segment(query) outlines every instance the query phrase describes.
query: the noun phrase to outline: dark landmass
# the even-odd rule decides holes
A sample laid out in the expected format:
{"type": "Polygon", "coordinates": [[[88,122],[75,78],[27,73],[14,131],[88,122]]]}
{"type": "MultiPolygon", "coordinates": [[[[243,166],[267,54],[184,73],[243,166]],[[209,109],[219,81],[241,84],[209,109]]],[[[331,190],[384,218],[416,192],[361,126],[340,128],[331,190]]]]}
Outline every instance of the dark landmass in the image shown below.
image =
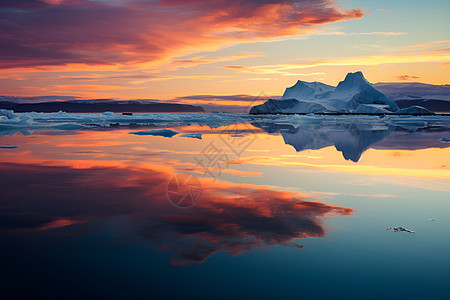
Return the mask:
{"type": "MultiPolygon", "coordinates": [[[[79,100],[79,97],[75,96],[56,96],[52,95],[42,96],[32,96],[28,97],[14,96],[6,96],[2,95],[1,97],[0,95],[0,102],[7,101],[7,102],[22,103],[38,103],[47,102],[64,101],[68,101],[79,100]]],[[[111,100],[113,99],[109,99],[107,100],[111,100]]]]}
{"type": "Polygon", "coordinates": [[[278,113],[280,112],[274,113],[255,113],[251,112],[248,114],[255,115],[331,115],[335,116],[346,115],[364,115],[379,116],[381,117],[391,115],[398,115],[419,116],[450,116],[450,113],[443,113],[425,114],[415,113],[411,114],[399,113],[352,113],[328,112],[306,113],[278,113]]]}
{"type": "Polygon", "coordinates": [[[403,108],[411,106],[420,106],[436,112],[450,112],[450,85],[436,85],[413,82],[407,82],[403,83],[380,83],[372,84],[375,88],[386,95],[390,99],[395,101],[400,108],[403,108]]]}
{"type": "Polygon", "coordinates": [[[154,102],[147,102],[136,100],[125,101],[103,100],[79,100],[55,102],[27,103],[18,103],[7,101],[0,101],[0,109],[7,109],[12,110],[15,112],[56,112],[61,111],[77,113],[88,113],[115,112],[119,113],[124,112],[139,113],[162,112],[206,112],[201,106],[196,106],[185,104],[154,102]]]}
{"type": "Polygon", "coordinates": [[[427,99],[420,98],[418,99],[399,99],[393,100],[396,102],[400,109],[412,106],[420,106],[435,112],[450,112],[450,101],[443,100],[427,99]]]}

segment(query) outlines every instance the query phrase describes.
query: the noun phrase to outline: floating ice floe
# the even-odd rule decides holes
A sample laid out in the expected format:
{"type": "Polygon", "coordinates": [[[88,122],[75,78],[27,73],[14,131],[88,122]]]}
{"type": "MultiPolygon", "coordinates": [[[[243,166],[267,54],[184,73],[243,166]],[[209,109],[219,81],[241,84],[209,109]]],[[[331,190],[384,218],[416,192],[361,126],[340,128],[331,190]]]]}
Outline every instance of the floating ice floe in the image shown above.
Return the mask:
{"type": "Polygon", "coordinates": [[[0,148],[10,149],[14,149],[18,148],[18,146],[12,145],[0,145],[0,148]]]}
{"type": "Polygon", "coordinates": [[[165,137],[170,138],[178,134],[179,133],[169,129],[164,129],[160,130],[156,130],[144,131],[130,132],[130,134],[139,135],[148,135],[157,136],[161,136],[165,137]]]}
{"type": "Polygon", "coordinates": [[[179,136],[181,137],[185,137],[198,139],[202,139],[202,134],[200,133],[191,133],[189,134],[183,134],[179,136]]]}
{"type": "Polygon", "coordinates": [[[67,113],[62,111],[55,113],[38,113],[34,112],[24,113],[15,113],[10,110],[4,110],[0,109],[0,132],[8,130],[14,133],[24,129],[35,130],[51,130],[63,124],[68,127],[61,130],[70,130],[69,125],[77,125],[76,129],[86,128],[94,126],[110,127],[110,124],[129,125],[155,126],[162,127],[170,127],[192,125],[207,126],[211,128],[216,128],[233,124],[251,121],[258,118],[257,116],[251,116],[247,114],[223,113],[172,113],[168,114],[164,113],[135,113],[132,115],[125,115],[118,113],[109,112],[101,113],[67,113]]]}
{"type": "Polygon", "coordinates": [[[393,232],[403,231],[411,233],[417,233],[414,231],[410,230],[403,227],[390,227],[392,228],[387,228],[387,230],[393,229],[395,231],[393,232]]]}
{"type": "Polygon", "coordinates": [[[77,124],[73,120],[63,119],[70,117],[69,114],[62,112],[48,114],[28,113],[14,113],[13,111],[0,109],[0,136],[10,135],[14,135],[17,133],[27,135],[31,134],[34,130],[52,130],[56,131],[61,130],[79,130],[89,127],[82,124],[77,124]]]}
{"type": "MultiPolygon", "coordinates": [[[[387,115],[382,117],[366,115],[344,115],[340,116],[318,115],[256,115],[229,113],[172,113],[168,114],[154,113],[135,113],[130,116],[112,112],[100,113],[66,113],[61,111],[56,113],[15,113],[9,110],[0,110],[0,136],[20,134],[28,135],[37,130],[50,130],[54,131],[67,130],[80,130],[95,126],[110,127],[112,123],[120,126],[149,126],[163,128],[171,128],[179,126],[189,126],[193,125],[204,126],[211,128],[217,128],[240,123],[265,124],[284,124],[288,124],[301,129],[318,127],[316,125],[325,126],[336,124],[354,124],[360,130],[384,130],[390,126],[400,127],[409,131],[416,131],[427,128],[442,129],[450,128],[450,116],[426,115],[419,116],[403,115],[387,115]]],[[[442,142],[447,143],[450,139],[444,138],[442,142]]]]}

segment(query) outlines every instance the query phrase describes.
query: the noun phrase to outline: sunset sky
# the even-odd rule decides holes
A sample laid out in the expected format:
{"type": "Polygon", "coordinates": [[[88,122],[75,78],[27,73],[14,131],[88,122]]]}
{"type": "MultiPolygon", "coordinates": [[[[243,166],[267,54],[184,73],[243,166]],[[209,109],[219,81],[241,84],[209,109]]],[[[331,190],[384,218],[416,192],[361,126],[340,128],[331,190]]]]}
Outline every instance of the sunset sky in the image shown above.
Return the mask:
{"type": "Polygon", "coordinates": [[[199,104],[216,101],[222,104],[241,105],[261,92],[274,96],[281,95],[286,87],[294,84],[297,80],[318,81],[334,85],[344,78],[346,73],[361,70],[370,82],[421,82],[435,84],[450,84],[450,0],[398,0],[352,0],[348,1],[312,0],[281,1],[277,0],[182,0],[1,0],[0,7],[0,95],[17,96],[39,96],[48,95],[75,96],[83,99],[94,98],[175,100],[179,102],[199,104]],[[236,98],[222,96],[242,95],[236,98]]]}

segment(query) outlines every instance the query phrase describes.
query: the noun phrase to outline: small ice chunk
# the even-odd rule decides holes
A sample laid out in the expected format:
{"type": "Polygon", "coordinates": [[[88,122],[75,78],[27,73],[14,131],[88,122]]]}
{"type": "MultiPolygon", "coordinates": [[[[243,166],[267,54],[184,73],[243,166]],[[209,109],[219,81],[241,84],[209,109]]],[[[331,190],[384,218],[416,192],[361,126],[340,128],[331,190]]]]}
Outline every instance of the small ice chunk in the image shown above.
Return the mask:
{"type": "Polygon", "coordinates": [[[425,219],[428,221],[436,221],[436,219],[425,219]]]}
{"type": "Polygon", "coordinates": [[[417,233],[414,231],[410,230],[403,227],[390,227],[392,228],[387,228],[387,230],[393,229],[395,231],[393,232],[403,231],[411,233],[417,233]]]}
{"type": "Polygon", "coordinates": [[[18,148],[18,146],[12,145],[0,145],[0,148],[10,149],[14,149],[18,148]]]}
{"type": "Polygon", "coordinates": [[[13,119],[17,117],[15,113],[11,110],[0,109],[0,117],[3,116],[7,118],[8,119],[13,119]]]}
{"type": "Polygon", "coordinates": [[[161,136],[170,138],[178,134],[179,133],[169,129],[163,129],[161,130],[154,130],[144,131],[130,132],[130,134],[140,135],[144,135],[161,136]]]}
{"type": "Polygon", "coordinates": [[[179,136],[184,137],[199,139],[202,139],[202,134],[198,133],[191,133],[189,134],[183,134],[179,136]]]}

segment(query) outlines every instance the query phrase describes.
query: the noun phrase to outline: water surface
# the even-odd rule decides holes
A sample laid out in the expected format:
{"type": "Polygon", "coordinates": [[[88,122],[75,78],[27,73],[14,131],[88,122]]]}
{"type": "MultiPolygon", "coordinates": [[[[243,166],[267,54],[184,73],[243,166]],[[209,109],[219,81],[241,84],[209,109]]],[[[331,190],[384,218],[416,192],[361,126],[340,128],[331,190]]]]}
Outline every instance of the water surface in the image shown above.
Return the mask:
{"type": "Polygon", "coordinates": [[[98,127],[78,128],[36,128],[27,130],[8,127],[0,139],[0,145],[14,145],[18,148],[0,148],[0,226],[2,278],[0,285],[9,298],[27,298],[166,299],[257,299],[278,297],[284,299],[447,299],[449,294],[450,211],[449,120],[444,118],[428,119],[413,118],[277,116],[247,117],[228,115],[223,125],[210,119],[169,122],[127,121],[107,122],[98,127]],[[130,132],[169,129],[179,133],[170,138],[151,134],[137,135],[130,132]],[[386,231],[386,227],[402,226],[417,233],[386,231]]]}

